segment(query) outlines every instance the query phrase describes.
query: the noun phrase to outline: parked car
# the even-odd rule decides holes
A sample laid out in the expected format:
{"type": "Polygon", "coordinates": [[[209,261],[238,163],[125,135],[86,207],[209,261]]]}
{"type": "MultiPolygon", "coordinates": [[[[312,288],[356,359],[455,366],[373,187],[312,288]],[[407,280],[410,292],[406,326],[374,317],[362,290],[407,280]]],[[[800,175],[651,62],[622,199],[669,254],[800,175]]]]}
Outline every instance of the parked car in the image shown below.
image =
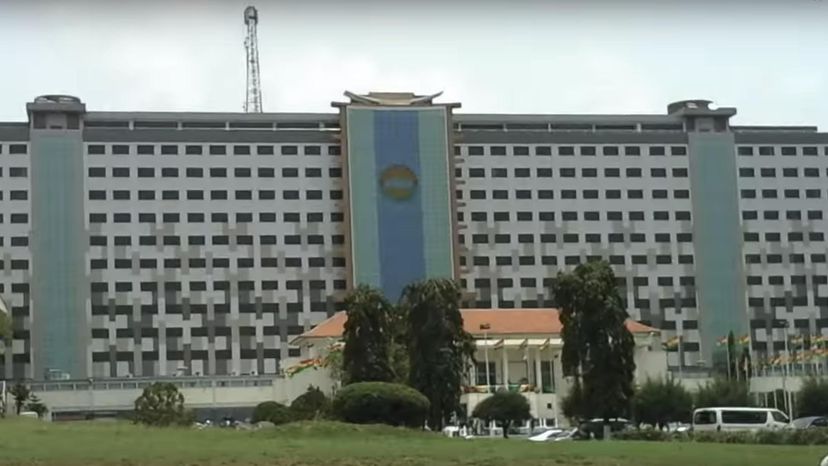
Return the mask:
{"type": "Polygon", "coordinates": [[[795,429],[822,428],[828,427],[828,416],[810,416],[808,417],[803,417],[795,419],[790,423],[790,426],[795,429]]]}
{"type": "MultiPolygon", "coordinates": [[[[604,435],[604,420],[599,418],[595,418],[588,421],[582,422],[579,426],[578,431],[575,435],[576,438],[589,439],[603,439],[604,435]]],[[[636,427],[629,420],[622,418],[613,418],[609,419],[610,429],[612,433],[633,429],[636,427]]]]}
{"type": "Polygon", "coordinates": [[[553,428],[545,431],[541,433],[528,437],[528,440],[535,442],[541,442],[552,441],[558,436],[566,432],[562,429],[558,428],[553,428]]]}
{"type": "Polygon", "coordinates": [[[693,431],[744,431],[775,430],[789,427],[789,419],[784,413],[776,409],[768,408],[724,407],[709,407],[695,410],[693,414],[693,431]]]}

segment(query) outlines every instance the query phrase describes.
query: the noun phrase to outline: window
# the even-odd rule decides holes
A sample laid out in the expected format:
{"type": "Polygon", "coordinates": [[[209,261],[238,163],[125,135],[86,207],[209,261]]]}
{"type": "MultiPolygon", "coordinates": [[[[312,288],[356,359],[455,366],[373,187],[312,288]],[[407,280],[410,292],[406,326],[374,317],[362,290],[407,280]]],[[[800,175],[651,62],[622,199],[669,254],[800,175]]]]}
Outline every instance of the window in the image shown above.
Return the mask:
{"type": "Polygon", "coordinates": [[[138,145],[137,148],[137,154],[142,155],[155,155],[155,146],[153,145],[138,145]]]}
{"type": "Polygon", "coordinates": [[[294,145],[283,145],[281,146],[280,147],[280,151],[281,155],[298,155],[298,147],[294,145]]]}
{"type": "Polygon", "coordinates": [[[807,177],[819,177],[819,169],[817,168],[804,168],[804,176],[807,177]]]}
{"type": "MultiPolygon", "coordinates": [[[[764,411],[736,411],[722,410],[721,412],[722,424],[766,424],[768,413],[764,411]]],[[[698,416],[699,413],[695,414],[698,416]]]]}
{"type": "Polygon", "coordinates": [[[537,177],[542,178],[549,178],[553,177],[553,172],[552,168],[540,168],[536,169],[537,177]]]}
{"type": "Polygon", "coordinates": [[[538,156],[551,156],[551,147],[545,146],[536,146],[535,149],[535,155],[538,156]]]}
{"type": "Polygon", "coordinates": [[[185,148],[185,154],[188,155],[202,155],[203,151],[203,147],[199,145],[186,145],[185,148]]]}
{"type": "Polygon", "coordinates": [[[505,178],[509,175],[506,168],[493,168],[491,171],[491,176],[495,178],[505,178]]]}
{"type": "Polygon", "coordinates": [[[561,168],[560,171],[560,176],[565,177],[574,177],[576,176],[576,172],[574,168],[561,168]]]}
{"type": "Polygon", "coordinates": [[[665,178],[666,176],[666,169],[664,168],[651,168],[650,172],[650,176],[654,178],[665,178]]]}
{"type": "Polygon", "coordinates": [[[91,177],[105,177],[105,168],[103,167],[90,167],[88,170],[88,176],[91,177]]]}
{"type": "Polygon", "coordinates": [[[762,156],[773,156],[775,153],[774,147],[770,146],[760,146],[759,149],[759,155],[762,156]]]}
{"type": "Polygon", "coordinates": [[[575,211],[563,211],[562,214],[562,220],[565,221],[577,221],[578,219],[578,213],[575,211]]]}
{"type": "Polygon", "coordinates": [[[490,149],[490,155],[495,156],[505,156],[506,154],[506,147],[504,146],[491,146],[490,149]]]}
{"type": "Polygon", "coordinates": [[[105,153],[105,146],[103,145],[88,145],[87,148],[87,154],[92,155],[101,155],[105,153]]]}
{"type": "Polygon", "coordinates": [[[164,155],[177,155],[179,151],[178,150],[178,146],[176,145],[162,145],[161,148],[161,154],[164,155]]]}
{"type": "Polygon", "coordinates": [[[602,154],[605,156],[618,156],[619,154],[619,147],[615,146],[604,146],[602,149],[602,154]]]}
{"type": "Polygon", "coordinates": [[[113,199],[118,200],[129,200],[130,198],[130,191],[126,190],[114,190],[113,193],[113,199]]]}
{"type": "Polygon", "coordinates": [[[234,169],[234,177],[241,178],[247,178],[251,177],[251,169],[247,167],[238,167],[234,169]]]}
{"type": "Polygon", "coordinates": [[[807,212],[807,216],[808,220],[821,220],[823,219],[823,215],[822,211],[818,210],[810,210],[807,212]]]}
{"type": "Polygon", "coordinates": [[[749,146],[738,146],[737,151],[738,155],[743,156],[753,156],[754,154],[753,147],[749,146]]]}
{"type": "Polygon", "coordinates": [[[624,152],[625,156],[639,156],[641,155],[641,151],[639,146],[625,146],[624,148],[624,152]]]}
{"type": "Polygon", "coordinates": [[[620,177],[620,169],[618,168],[605,168],[604,171],[604,177],[611,177],[615,178],[620,177]]]}
{"type": "Polygon", "coordinates": [[[650,156],[664,156],[665,154],[665,147],[661,146],[652,146],[650,147],[649,148],[649,152],[648,152],[650,156]]]}
{"type": "Polygon", "coordinates": [[[209,154],[212,155],[226,155],[226,146],[222,145],[210,145],[209,148],[209,154]]]}
{"type": "Polygon", "coordinates": [[[744,189],[740,190],[740,197],[743,199],[755,199],[756,197],[756,190],[752,189],[744,189]]]}
{"type": "Polygon", "coordinates": [[[9,176],[12,177],[27,177],[27,167],[10,167],[9,170],[9,176]]]}
{"type": "Polygon", "coordinates": [[[179,173],[178,168],[170,167],[164,167],[166,168],[162,168],[161,174],[163,174],[160,176],[167,178],[171,178],[178,177],[179,173]]]}
{"type": "Polygon", "coordinates": [[[574,156],[574,147],[572,146],[559,146],[558,149],[558,154],[561,156],[574,156]]]}
{"type": "Polygon", "coordinates": [[[687,154],[687,147],[685,146],[671,146],[671,155],[674,156],[686,156],[687,154]]]}
{"type": "Polygon", "coordinates": [[[162,200],[178,200],[179,198],[179,193],[178,191],[170,190],[166,190],[162,191],[162,200]]]}
{"type": "Polygon", "coordinates": [[[672,171],[672,176],[678,178],[684,178],[688,177],[688,170],[685,168],[673,168],[672,171]]]}
{"type": "Polygon", "coordinates": [[[640,178],[642,176],[642,172],[640,168],[627,168],[625,171],[625,176],[628,177],[640,178]]]}
{"type": "Polygon", "coordinates": [[[233,148],[233,154],[236,155],[249,155],[251,154],[250,147],[251,146],[245,145],[234,145],[233,148]]]}
{"type": "Polygon", "coordinates": [[[689,211],[678,211],[676,212],[675,213],[675,218],[676,220],[685,221],[690,221],[691,219],[691,215],[689,211]]]}
{"type": "Polygon", "coordinates": [[[628,199],[643,199],[643,190],[627,190],[627,195],[628,199]]]}
{"type": "Polygon", "coordinates": [[[764,178],[771,178],[776,176],[776,170],[773,168],[761,168],[760,171],[760,176],[764,178]]]}

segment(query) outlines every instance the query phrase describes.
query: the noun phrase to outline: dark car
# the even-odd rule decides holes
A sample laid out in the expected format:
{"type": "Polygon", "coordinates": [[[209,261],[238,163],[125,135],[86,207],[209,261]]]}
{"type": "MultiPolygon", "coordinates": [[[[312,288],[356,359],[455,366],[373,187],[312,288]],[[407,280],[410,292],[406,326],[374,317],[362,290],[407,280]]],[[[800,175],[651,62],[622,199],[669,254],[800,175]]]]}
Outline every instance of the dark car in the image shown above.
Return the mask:
{"type": "MultiPolygon", "coordinates": [[[[583,422],[579,425],[579,429],[577,437],[583,439],[588,439],[592,438],[597,439],[603,439],[604,433],[604,423],[602,419],[591,419],[593,420],[583,422]]],[[[609,420],[610,428],[612,433],[620,432],[634,428],[634,425],[628,420],[621,418],[614,418],[609,420]]]]}
{"type": "Polygon", "coordinates": [[[828,428],[828,416],[810,416],[808,417],[803,417],[795,419],[791,422],[791,427],[795,429],[823,428],[828,428]]]}

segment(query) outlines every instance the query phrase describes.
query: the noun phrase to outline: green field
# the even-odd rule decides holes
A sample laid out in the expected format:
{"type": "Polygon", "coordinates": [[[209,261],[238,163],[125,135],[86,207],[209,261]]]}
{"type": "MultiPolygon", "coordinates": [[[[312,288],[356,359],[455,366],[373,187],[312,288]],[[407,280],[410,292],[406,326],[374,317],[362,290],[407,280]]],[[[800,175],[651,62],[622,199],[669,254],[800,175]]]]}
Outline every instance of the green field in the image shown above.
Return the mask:
{"type": "Polygon", "coordinates": [[[443,438],[439,435],[384,427],[350,425],[334,423],[302,423],[258,431],[167,429],[150,429],[123,423],[73,423],[51,424],[34,421],[0,420],[0,465],[117,465],[121,466],[192,465],[364,466],[395,465],[492,465],[695,466],[815,466],[828,451],[826,447],[771,446],[686,443],[600,442],[567,442],[536,444],[520,439],[483,439],[467,440],[443,438]]]}

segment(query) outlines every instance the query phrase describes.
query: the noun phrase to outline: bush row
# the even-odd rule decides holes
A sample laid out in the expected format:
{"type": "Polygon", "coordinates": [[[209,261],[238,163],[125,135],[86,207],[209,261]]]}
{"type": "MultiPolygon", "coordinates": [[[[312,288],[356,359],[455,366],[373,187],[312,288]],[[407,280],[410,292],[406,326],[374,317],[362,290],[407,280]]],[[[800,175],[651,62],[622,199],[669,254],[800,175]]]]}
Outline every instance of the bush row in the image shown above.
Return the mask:
{"type": "Polygon", "coordinates": [[[828,445],[828,428],[812,428],[810,429],[790,429],[770,431],[746,432],[715,432],[711,431],[679,433],[673,433],[656,430],[636,430],[621,432],[612,435],[615,439],[622,440],[655,441],[687,441],[713,443],[748,444],[787,445],[828,445]]]}
{"type": "Polygon", "coordinates": [[[347,385],[337,395],[331,404],[319,389],[311,388],[288,407],[273,401],[260,403],[255,409],[253,415],[253,422],[267,421],[277,425],[295,421],[329,418],[360,424],[384,424],[419,428],[423,426],[430,406],[428,399],[418,391],[405,385],[379,382],[367,382],[347,385]]]}

